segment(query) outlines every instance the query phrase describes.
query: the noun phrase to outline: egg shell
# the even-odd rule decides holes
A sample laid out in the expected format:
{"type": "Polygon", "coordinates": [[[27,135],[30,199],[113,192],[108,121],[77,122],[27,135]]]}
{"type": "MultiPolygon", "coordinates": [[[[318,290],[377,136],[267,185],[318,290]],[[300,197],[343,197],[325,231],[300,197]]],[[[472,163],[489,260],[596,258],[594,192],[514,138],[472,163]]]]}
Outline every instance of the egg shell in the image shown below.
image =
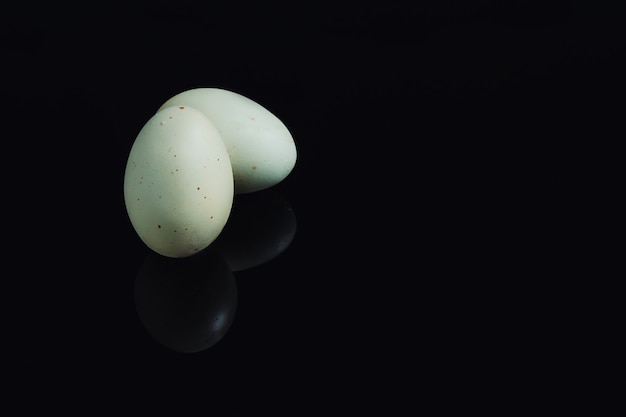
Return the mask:
{"type": "Polygon", "coordinates": [[[176,106],[162,109],[145,124],[134,141],[127,162],[124,178],[124,200],[131,223],[138,235],[147,246],[161,255],[178,258],[190,256],[207,247],[217,238],[227,221],[233,201],[234,185],[231,166],[227,151],[217,129],[200,111],[187,106],[176,106]]]}
{"type": "Polygon", "coordinates": [[[218,88],[195,88],[180,93],[167,100],[160,108],[180,105],[193,107],[204,113],[213,123],[220,133],[230,156],[235,185],[235,194],[248,193],[266,189],[277,184],[286,178],[295,166],[297,155],[296,145],[292,136],[285,124],[260,104],[238,93],[218,88]]]}

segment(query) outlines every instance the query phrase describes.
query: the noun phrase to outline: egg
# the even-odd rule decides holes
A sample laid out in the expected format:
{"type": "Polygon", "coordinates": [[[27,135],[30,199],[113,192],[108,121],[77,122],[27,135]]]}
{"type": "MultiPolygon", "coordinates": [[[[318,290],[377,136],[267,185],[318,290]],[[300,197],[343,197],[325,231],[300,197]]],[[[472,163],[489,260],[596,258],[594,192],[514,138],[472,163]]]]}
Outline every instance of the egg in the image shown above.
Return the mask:
{"type": "Polygon", "coordinates": [[[201,112],[193,108],[183,105],[164,108],[151,117],[138,134],[130,150],[124,176],[124,199],[127,212],[133,227],[141,239],[150,249],[164,256],[176,258],[188,257],[204,249],[216,239],[227,222],[233,201],[234,183],[230,160],[224,143],[213,123],[201,112]]]}
{"type": "Polygon", "coordinates": [[[290,132],[283,122],[268,110],[253,100],[237,93],[219,88],[196,88],[179,93],[166,101],[159,110],[171,106],[190,106],[203,112],[213,123],[219,132],[228,151],[232,167],[236,194],[255,192],[274,186],[286,178],[294,168],[297,157],[296,145],[290,132]]]}

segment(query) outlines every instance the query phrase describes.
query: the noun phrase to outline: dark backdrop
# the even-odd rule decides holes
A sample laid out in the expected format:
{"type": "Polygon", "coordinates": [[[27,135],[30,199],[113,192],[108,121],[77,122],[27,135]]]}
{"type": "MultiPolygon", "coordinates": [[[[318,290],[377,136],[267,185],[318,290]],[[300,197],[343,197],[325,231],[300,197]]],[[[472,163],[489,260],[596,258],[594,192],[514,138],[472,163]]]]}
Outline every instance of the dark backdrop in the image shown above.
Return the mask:
{"type": "MultiPolygon", "coordinates": [[[[571,371],[566,365],[573,354],[559,342],[575,327],[575,313],[560,304],[580,282],[563,268],[581,269],[586,261],[571,254],[582,233],[576,222],[587,203],[579,192],[595,187],[588,177],[595,161],[590,146],[611,135],[618,113],[610,103],[617,95],[621,70],[618,59],[623,50],[617,11],[572,1],[544,2],[388,2],[347,5],[330,2],[284,5],[181,1],[165,4],[12,5],[2,16],[3,77],[0,86],[4,114],[5,190],[7,264],[5,297],[10,384],[23,405],[40,403],[83,410],[198,406],[237,415],[285,409],[296,415],[308,409],[352,411],[356,409],[495,406],[526,407],[553,390],[552,380],[571,371]],[[184,310],[186,289],[179,294],[167,276],[141,293],[158,321],[163,302],[192,322],[196,309],[235,311],[231,326],[215,345],[198,353],[182,354],[164,346],[152,337],[137,313],[136,287],[151,251],[141,243],[128,221],[122,195],[124,164],[135,136],[164,100],[186,89],[205,86],[230,89],[256,100],[278,116],[291,131],[298,149],[298,163],[288,179],[257,198],[289,205],[297,224],[292,242],[280,256],[254,268],[223,275],[226,283],[203,281],[203,271],[223,271],[217,251],[210,247],[206,260],[189,268],[209,294],[184,310]]],[[[178,275],[177,266],[157,266],[150,270],[178,275]]],[[[237,197],[235,206],[251,202],[237,197]]]]}

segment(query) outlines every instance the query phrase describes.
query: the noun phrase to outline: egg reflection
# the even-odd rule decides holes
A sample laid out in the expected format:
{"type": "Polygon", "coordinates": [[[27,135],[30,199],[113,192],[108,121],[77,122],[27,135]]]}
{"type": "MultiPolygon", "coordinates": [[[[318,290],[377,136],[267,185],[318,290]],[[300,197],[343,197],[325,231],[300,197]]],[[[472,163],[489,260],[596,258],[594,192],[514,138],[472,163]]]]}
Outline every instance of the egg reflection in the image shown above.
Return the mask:
{"type": "Polygon", "coordinates": [[[174,351],[188,353],[203,351],[214,345],[224,337],[233,321],[237,305],[237,287],[232,271],[226,262],[215,251],[207,250],[195,256],[183,259],[176,259],[164,257],[155,253],[148,254],[140,267],[135,285],[135,304],[139,318],[150,335],[164,346],[174,351]]]}
{"type": "Polygon", "coordinates": [[[295,214],[291,206],[285,199],[273,192],[267,192],[240,195],[235,198],[229,219],[221,234],[214,242],[214,246],[227,262],[233,271],[239,271],[258,266],[275,258],[286,250],[294,238],[296,231],[296,219],[295,214]]]}

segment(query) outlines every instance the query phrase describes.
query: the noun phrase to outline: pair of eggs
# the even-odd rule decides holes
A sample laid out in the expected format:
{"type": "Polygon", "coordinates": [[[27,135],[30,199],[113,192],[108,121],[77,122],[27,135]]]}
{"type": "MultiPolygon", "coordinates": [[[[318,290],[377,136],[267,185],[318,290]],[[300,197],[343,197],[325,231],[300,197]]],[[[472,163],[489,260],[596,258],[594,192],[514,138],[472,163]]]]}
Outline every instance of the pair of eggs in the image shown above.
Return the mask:
{"type": "Polygon", "coordinates": [[[210,245],[219,235],[226,224],[231,211],[234,195],[255,192],[274,186],[287,177],[295,165],[297,155],[294,141],[287,127],[271,112],[251,99],[231,91],[217,88],[196,88],[177,94],[166,101],[141,129],[131,148],[124,176],[124,200],[131,224],[143,242],[152,250],[164,256],[178,258],[191,256],[210,245]]]}

